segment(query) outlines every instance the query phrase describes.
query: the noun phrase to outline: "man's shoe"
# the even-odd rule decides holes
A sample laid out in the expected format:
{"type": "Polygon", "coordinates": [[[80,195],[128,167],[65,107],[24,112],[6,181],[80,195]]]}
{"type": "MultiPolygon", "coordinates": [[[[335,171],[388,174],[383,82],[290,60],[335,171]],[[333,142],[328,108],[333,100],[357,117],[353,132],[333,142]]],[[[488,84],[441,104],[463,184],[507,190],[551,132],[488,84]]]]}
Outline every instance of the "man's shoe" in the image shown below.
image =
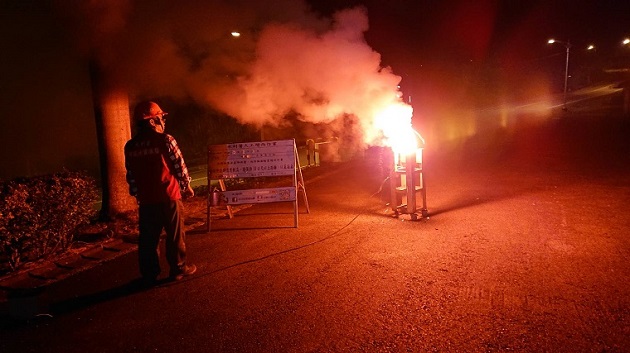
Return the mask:
{"type": "Polygon", "coordinates": [[[193,264],[189,264],[191,265],[185,265],[180,268],[178,272],[173,273],[172,272],[170,276],[173,280],[178,281],[183,279],[184,277],[189,276],[195,273],[197,269],[197,267],[193,264]]]}

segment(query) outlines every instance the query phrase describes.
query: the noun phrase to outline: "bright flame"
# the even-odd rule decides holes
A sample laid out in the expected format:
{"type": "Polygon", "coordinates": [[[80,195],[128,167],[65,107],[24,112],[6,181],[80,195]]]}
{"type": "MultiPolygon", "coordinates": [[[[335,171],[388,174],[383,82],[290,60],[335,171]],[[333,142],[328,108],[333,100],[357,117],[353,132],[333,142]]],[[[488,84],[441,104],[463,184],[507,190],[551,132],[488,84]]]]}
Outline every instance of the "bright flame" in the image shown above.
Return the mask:
{"type": "Polygon", "coordinates": [[[413,108],[407,104],[401,103],[396,103],[386,107],[375,115],[374,123],[377,128],[381,130],[385,139],[384,143],[391,147],[395,154],[405,154],[414,153],[418,147],[418,139],[424,142],[418,133],[413,130],[411,122],[413,108]]]}

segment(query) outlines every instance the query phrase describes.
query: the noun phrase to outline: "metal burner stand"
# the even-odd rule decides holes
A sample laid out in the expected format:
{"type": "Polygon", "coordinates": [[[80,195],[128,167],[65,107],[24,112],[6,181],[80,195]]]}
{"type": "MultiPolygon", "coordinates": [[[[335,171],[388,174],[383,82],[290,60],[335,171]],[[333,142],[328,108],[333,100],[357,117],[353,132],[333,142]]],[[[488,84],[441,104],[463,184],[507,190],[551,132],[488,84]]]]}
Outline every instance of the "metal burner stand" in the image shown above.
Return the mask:
{"type": "Polygon", "coordinates": [[[426,188],[423,176],[422,153],[423,148],[418,148],[415,153],[409,153],[405,155],[395,156],[394,161],[394,167],[390,173],[391,199],[391,208],[397,218],[401,214],[409,214],[412,220],[419,220],[418,213],[420,211],[420,218],[429,219],[426,198],[426,188]],[[418,193],[420,193],[422,202],[422,207],[418,210],[416,198],[418,193]]]}

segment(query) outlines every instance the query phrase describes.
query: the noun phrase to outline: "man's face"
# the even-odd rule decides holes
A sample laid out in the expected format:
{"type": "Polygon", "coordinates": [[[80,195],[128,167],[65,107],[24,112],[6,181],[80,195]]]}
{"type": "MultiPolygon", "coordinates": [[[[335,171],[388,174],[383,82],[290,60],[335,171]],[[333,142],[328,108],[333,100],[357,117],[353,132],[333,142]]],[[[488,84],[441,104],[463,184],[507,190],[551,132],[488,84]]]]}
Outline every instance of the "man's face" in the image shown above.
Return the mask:
{"type": "Polygon", "coordinates": [[[166,118],[161,114],[156,116],[156,117],[151,119],[151,124],[156,132],[163,133],[164,133],[165,130],[166,118]]]}

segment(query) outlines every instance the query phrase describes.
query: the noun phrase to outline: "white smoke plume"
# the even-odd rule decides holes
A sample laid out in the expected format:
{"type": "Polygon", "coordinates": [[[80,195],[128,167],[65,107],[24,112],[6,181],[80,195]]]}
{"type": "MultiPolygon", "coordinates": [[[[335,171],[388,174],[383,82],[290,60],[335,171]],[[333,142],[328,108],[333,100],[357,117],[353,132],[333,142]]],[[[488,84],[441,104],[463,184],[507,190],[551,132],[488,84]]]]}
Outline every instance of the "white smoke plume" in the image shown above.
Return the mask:
{"type": "Polygon", "coordinates": [[[247,123],[280,125],[283,117],[291,111],[297,112],[302,120],[316,123],[332,121],[345,114],[357,116],[368,143],[373,140],[377,114],[386,107],[400,102],[397,86],[401,79],[389,70],[380,66],[380,55],[370,48],[365,41],[363,35],[368,28],[367,15],[361,7],[336,13],[330,29],[321,33],[293,24],[269,25],[263,30],[257,43],[256,58],[247,75],[239,78],[229,95],[235,98],[209,96],[209,100],[229,113],[247,123]]]}
{"type": "Polygon", "coordinates": [[[396,125],[411,126],[411,107],[402,103],[397,86],[401,78],[395,75],[390,68],[381,67],[381,56],[367,44],[364,35],[368,28],[368,13],[361,7],[344,10],[334,14],[332,18],[324,18],[312,11],[306,3],[294,0],[256,1],[235,0],[227,1],[148,1],[90,0],[60,1],[60,7],[75,20],[74,32],[82,35],[81,47],[99,60],[101,65],[127,81],[131,92],[143,97],[168,96],[178,99],[190,98],[224,112],[245,124],[281,126],[288,113],[303,121],[317,123],[330,123],[340,118],[351,116],[358,122],[365,143],[378,143],[384,128],[396,125]],[[392,111],[391,105],[398,107],[396,116],[382,114],[392,111]],[[230,36],[231,31],[240,31],[241,37],[230,36]]]}

